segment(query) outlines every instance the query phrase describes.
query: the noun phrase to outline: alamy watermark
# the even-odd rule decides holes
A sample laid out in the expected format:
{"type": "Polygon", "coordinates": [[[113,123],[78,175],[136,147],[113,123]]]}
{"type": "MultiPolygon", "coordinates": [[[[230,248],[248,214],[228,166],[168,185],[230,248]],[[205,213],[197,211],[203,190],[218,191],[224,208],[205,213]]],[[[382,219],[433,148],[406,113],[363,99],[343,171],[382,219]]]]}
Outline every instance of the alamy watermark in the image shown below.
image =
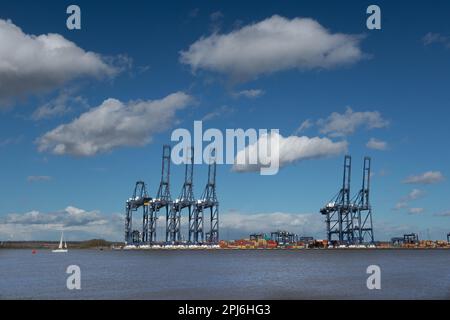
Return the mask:
{"type": "Polygon", "coordinates": [[[66,27],[70,30],[81,30],[81,10],[79,6],[77,5],[69,5],[66,10],[66,13],[69,14],[66,21],[66,27]]]}
{"type": "Polygon", "coordinates": [[[80,290],[81,288],[81,270],[79,266],[77,265],[69,265],[66,270],[66,273],[69,274],[69,275],[66,281],[66,285],[67,289],[72,290],[80,290]]]}
{"type": "Polygon", "coordinates": [[[367,18],[366,23],[366,25],[367,29],[372,30],[381,30],[381,10],[379,6],[377,5],[371,5],[367,7],[366,13],[371,15],[367,18]]]}
{"type": "Polygon", "coordinates": [[[366,270],[366,273],[371,275],[367,278],[366,285],[369,290],[375,290],[373,289],[380,290],[381,288],[381,268],[377,265],[369,265],[366,270]]]}
{"type": "Polygon", "coordinates": [[[177,143],[172,149],[171,158],[174,164],[184,164],[189,156],[187,153],[193,146],[194,150],[194,164],[208,164],[215,162],[218,164],[231,164],[235,170],[255,171],[259,171],[261,175],[273,175],[277,174],[280,166],[279,155],[280,152],[279,129],[258,129],[250,128],[246,130],[242,129],[226,129],[224,134],[220,129],[212,128],[203,131],[203,125],[202,121],[194,121],[193,136],[189,130],[182,128],[175,129],[172,133],[170,140],[177,143]],[[209,144],[203,149],[204,142],[209,144]]]}

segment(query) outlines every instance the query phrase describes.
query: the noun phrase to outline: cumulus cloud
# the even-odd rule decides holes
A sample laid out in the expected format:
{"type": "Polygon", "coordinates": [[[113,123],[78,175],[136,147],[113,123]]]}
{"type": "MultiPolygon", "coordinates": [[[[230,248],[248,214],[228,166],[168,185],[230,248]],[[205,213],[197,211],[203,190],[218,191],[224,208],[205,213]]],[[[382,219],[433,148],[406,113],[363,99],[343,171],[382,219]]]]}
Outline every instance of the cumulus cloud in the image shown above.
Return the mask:
{"type": "Polygon", "coordinates": [[[193,98],[182,92],[176,92],[160,100],[138,101],[132,101],[125,103],[115,99],[107,99],[99,106],[91,109],[69,123],[61,125],[38,138],[36,142],[41,153],[47,151],[57,155],[91,156],[101,153],[107,152],[119,147],[130,146],[142,146],[150,143],[154,134],[170,128],[175,120],[175,113],[193,102],[193,98]]]}
{"type": "Polygon", "coordinates": [[[258,171],[271,161],[270,160],[276,158],[278,154],[266,154],[266,152],[260,152],[257,150],[265,150],[266,146],[272,146],[278,143],[279,145],[278,152],[279,166],[282,167],[292,163],[304,160],[321,158],[338,155],[347,151],[348,143],[345,141],[334,142],[327,138],[300,136],[291,136],[285,137],[273,132],[270,134],[264,134],[260,136],[256,143],[251,144],[237,153],[233,167],[233,171],[240,172],[249,172],[258,171]],[[255,155],[257,162],[256,164],[251,164],[249,155],[255,155]]]}
{"type": "Polygon", "coordinates": [[[247,98],[256,98],[261,96],[264,95],[265,92],[263,90],[259,89],[251,89],[247,90],[243,90],[239,92],[233,93],[233,96],[236,98],[244,97],[247,98]]]}
{"type": "Polygon", "coordinates": [[[234,211],[230,211],[222,215],[221,220],[221,228],[230,230],[239,231],[246,235],[248,237],[249,233],[262,232],[270,232],[280,229],[299,234],[318,234],[324,232],[323,218],[319,214],[274,212],[268,213],[263,213],[247,214],[234,211]]]}
{"type": "Polygon", "coordinates": [[[449,49],[450,49],[450,37],[448,36],[443,35],[439,33],[428,32],[422,39],[423,45],[440,44],[449,49]]]}
{"type": "Polygon", "coordinates": [[[207,121],[215,119],[221,117],[225,117],[235,113],[236,110],[233,108],[226,105],[224,105],[216,109],[211,112],[207,113],[201,120],[202,121],[207,121]]]}
{"type": "Polygon", "coordinates": [[[191,10],[190,10],[188,14],[188,17],[191,18],[196,18],[198,15],[200,11],[200,9],[199,8],[195,8],[191,10]]]}
{"type": "Polygon", "coordinates": [[[10,213],[0,220],[0,237],[5,238],[21,240],[26,240],[37,239],[46,240],[50,239],[51,235],[62,230],[68,231],[72,240],[75,238],[83,239],[96,238],[117,239],[122,237],[120,237],[123,226],[123,217],[117,214],[105,216],[98,211],[89,211],[71,206],[69,206],[64,209],[59,211],[46,213],[35,210],[24,213],[10,213]]]}
{"type": "Polygon", "coordinates": [[[319,119],[317,122],[321,133],[326,134],[333,137],[346,136],[354,133],[358,128],[363,127],[367,129],[383,128],[389,126],[389,121],[383,118],[381,114],[377,111],[354,112],[349,106],[344,113],[333,112],[331,115],[324,119],[319,119]]]}
{"type": "Polygon", "coordinates": [[[0,43],[4,44],[0,48],[0,100],[7,101],[15,97],[53,89],[73,79],[81,77],[107,77],[115,75],[118,70],[97,53],[85,51],[74,43],[57,34],[28,35],[9,20],[0,19],[0,43]]]}
{"type": "Polygon", "coordinates": [[[407,195],[406,200],[413,201],[411,200],[415,200],[421,198],[423,195],[424,197],[425,192],[419,189],[414,189],[407,195]]]}
{"type": "Polygon", "coordinates": [[[308,118],[307,120],[303,121],[300,126],[296,129],[295,134],[297,134],[306,130],[310,128],[314,125],[308,118]]]}
{"type": "Polygon", "coordinates": [[[49,181],[53,178],[50,176],[28,176],[27,179],[28,182],[36,182],[45,181],[49,181]]]}
{"type": "Polygon", "coordinates": [[[450,217],[450,209],[449,211],[445,211],[434,214],[434,216],[441,217],[450,217]]]}
{"type": "Polygon", "coordinates": [[[408,203],[405,201],[399,201],[401,202],[397,202],[393,209],[396,210],[398,210],[403,209],[408,207],[408,203]]]}
{"type": "Polygon", "coordinates": [[[18,135],[20,136],[6,138],[4,139],[0,139],[0,147],[6,147],[6,146],[19,144],[23,140],[24,136],[22,135],[18,135]]]}
{"type": "Polygon", "coordinates": [[[409,176],[409,177],[403,180],[403,183],[408,184],[432,184],[440,182],[444,180],[444,178],[443,174],[439,171],[428,171],[422,174],[409,176]]]}
{"type": "Polygon", "coordinates": [[[224,15],[223,14],[222,12],[218,11],[217,11],[210,14],[210,29],[212,33],[217,33],[221,29],[224,15]]]}
{"type": "Polygon", "coordinates": [[[222,12],[218,11],[211,13],[210,16],[210,20],[214,21],[217,20],[222,19],[223,17],[223,16],[222,12]]]}
{"type": "MultiPolygon", "coordinates": [[[[394,206],[394,210],[398,210],[408,208],[410,203],[411,202],[418,199],[422,198],[425,194],[426,193],[422,190],[418,189],[412,189],[406,196],[402,197],[400,201],[394,206]]],[[[415,208],[410,208],[409,211],[411,211],[410,209],[414,209],[415,208]]]]}
{"type": "Polygon", "coordinates": [[[201,69],[228,75],[235,81],[243,81],[255,78],[261,75],[289,69],[327,69],[346,64],[354,63],[364,58],[360,46],[361,36],[338,33],[332,33],[313,19],[301,18],[289,19],[275,15],[262,21],[242,27],[227,34],[214,33],[207,37],[203,37],[195,42],[185,51],[180,52],[180,62],[189,65],[194,72],[201,69]]]}
{"type": "MultiPolygon", "coordinates": [[[[252,214],[235,211],[224,212],[221,216],[221,238],[231,239],[248,238],[251,233],[270,233],[271,231],[284,230],[305,236],[313,236],[320,240],[326,238],[326,230],[323,216],[317,213],[297,213],[275,212],[256,213],[252,214]]],[[[402,224],[396,224],[395,221],[384,220],[380,216],[375,222],[374,228],[377,230],[377,240],[387,240],[396,236],[411,232],[411,230],[420,230],[425,227],[422,225],[415,225],[410,221],[406,219],[402,224]]],[[[439,230],[439,228],[430,228],[431,234],[436,234],[436,238],[441,237],[445,230],[439,230]]]]}
{"type": "Polygon", "coordinates": [[[49,213],[42,213],[38,211],[32,211],[22,214],[13,213],[6,216],[4,223],[11,224],[60,224],[62,227],[79,226],[95,223],[103,223],[104,220],[97,211],[86,211],[69,205],[68,207],[60,211],[49,213]]]}
{"type": "Polygon", "coordinates": [[[378,150],[382,151],[387,149],[388,145],[387,142],[383,141],[373,138],[372,138],[367,142],[366,146],[371,149],[378,150]]]}
{"type": "Polygon", "coordinates": [[[419,214],[424,212],[424,208],[419,208],[420,207],[416,208],[410,208],[408,211],[409,214],[419,214]]]}
{"type": "Polygon", "coordinates": [[[64,115],[72,111],[74,107],[80,107],[84,108],[88,107],[86,99],[79,95],[75,96],[71,90],[63,90],[54,98],[37,108],[32,115],[31,118],[36,121],[39,120],[48,119],[64,115]]]}

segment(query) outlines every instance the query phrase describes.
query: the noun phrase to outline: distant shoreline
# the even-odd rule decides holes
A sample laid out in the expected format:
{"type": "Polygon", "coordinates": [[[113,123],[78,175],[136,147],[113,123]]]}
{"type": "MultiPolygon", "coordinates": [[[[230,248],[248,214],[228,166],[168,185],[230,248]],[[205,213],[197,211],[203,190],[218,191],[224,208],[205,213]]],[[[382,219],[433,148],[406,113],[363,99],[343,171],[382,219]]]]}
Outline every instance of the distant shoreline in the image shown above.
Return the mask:
{"type": "MultiPolygon", "coordinates": [[[[0,249],[54,249],[58,247],[59,241],[0,241],[0,249]]],[[[114,246],[119,246],[124,244],[121,242],[114,242],[108,241],[101,239],[90,239],[92,240],[80,241],[68,241],[67,244],[70,249],[109,249],[114,246]]]]}
{"type": "MultiPolygon", "coordinates": [[[[198,251],[222,250],[229,251],[244,251],[248,250],[252,251],[257,250],[286,251],[307,251],[316,250],[325,251],[329,250],[333,251],[337,250],[342,251],[356,251],[401,250],[448,250],[450,247],[393,247],[359,248],[286,248],[281,247],[275,248],[217,248],[219,247],[209,248],[206,247],[202,248],[170,247],[140,248],[123,249],[123,242],[115,242],[98,239],[94,239],[92,240],[67,242],[69,249],[86,249],[109,250],[132,251],[155,251],[159,250],[170,251],[183,251],[187,250],[198,251]]],[[[54,249],[58,246],[59,241],[0,241],[0,249],[26,249],[30,250],[37,249],[45,249],[49,250],[54,249]]]]}

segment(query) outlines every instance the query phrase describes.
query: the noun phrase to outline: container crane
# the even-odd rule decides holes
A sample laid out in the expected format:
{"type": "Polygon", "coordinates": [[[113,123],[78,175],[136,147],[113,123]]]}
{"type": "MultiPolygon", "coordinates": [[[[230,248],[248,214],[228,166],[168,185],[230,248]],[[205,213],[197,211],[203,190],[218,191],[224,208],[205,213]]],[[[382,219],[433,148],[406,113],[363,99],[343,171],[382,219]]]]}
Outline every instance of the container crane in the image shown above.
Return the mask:
{"type": "MultiPolygon", "coordinates": [[[[189,231],[191,230],[191,226],[194,222],[193,207],[195,203],[193,189],[193,177],[194,155],[194,148],[190,147],[188,152],[186,161],[185,170],[185,178],[184,182],[179,198],[174,201],[173,204],[169,220],[169,241],[173,243],[180,242],[181,240],[181,216],[183,209],[187,208],[188,212],[189,226],[189,231]]],[[[188,241],[191,242],[191,232],[189,232],[189,236],[188,241]]]]}
{"type": "Polygon", "coordinates": [[[126,203],[125,231],[125,244],[137,243],[141,241],[145,242],[145,227],[143,228],[142,239],[139,235],[139,230],[132,230],[132,218],[133,212],[137,212],[142,207],[144,224],[145,224],[145,218],[148,214],[148,206],[151,200],[147,192],[145,183],[142,181],[137,181],[134,189],[132,197],[127,200],[126,203]]]}
{"type": "Polygon", "coordinates": [[[351,156],[346,155],[344,159],[344,165],[343,182],[342,187],[336,196],[330,201],[324,207],[320,209],[320,213],[326,216],[327,237],[329,242],[334,241],[333,236],[336,235],[339,243],[349,243],[353,242],[352,211],[352,205],[350,201],[351,162],[351,156]]]}
{"type": "MultiPolygon", "coordinates": [[[[210,228],[206,235],[206,242],[210,244],[217,244],[219,241],[219,204],[216,193],[216,161],[211,159],[208,168],[208,180],[202,195],[201,200],[199,200],[195,203],[193,228],[189,231],[193,233],[193,242],[196,244],[204,242],[204,234],[203,230],[204,214],[209,208],[210,228]]],[[[215,154],[215,149],[211,152],[215,154]]]]}
{"type": "Polygon", "coordinates": [[[374,244],[372,213],[372,208],[369,201],[370,189],[371,163],[371,157],[365,157],[363,167],[363,177],[362,186],[359,192],[356,196],[353,202],[352,213],[352,217],[353,233],[354,243],[362,244],[367,243],[374,244]]]}

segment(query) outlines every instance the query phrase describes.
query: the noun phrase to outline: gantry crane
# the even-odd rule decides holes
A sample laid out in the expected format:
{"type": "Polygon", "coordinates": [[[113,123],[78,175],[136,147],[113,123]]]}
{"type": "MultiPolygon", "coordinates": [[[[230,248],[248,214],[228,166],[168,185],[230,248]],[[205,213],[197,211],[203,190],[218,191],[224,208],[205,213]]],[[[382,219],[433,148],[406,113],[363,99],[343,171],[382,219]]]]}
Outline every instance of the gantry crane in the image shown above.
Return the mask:
{"type": "MultiPolygon", "coordinates": [[[[172,204],[170,190],[170,161],[171,147],[167,145],[163,146],[162,164],[161,179],[156,198],[155,198],[150,201],[148,213],[144,221],[144,234],[146,235],[145,242],[149,244],[152,244],[156,242],[156,226],[159,213],[161,209],[165,208],[166,212],[166,229],[168,229],[168,220],[170,209],[172,204]]],[[[166,241],[168,236],[166,231],[166,241]]]]}
{"type": "Polygon", "coordinates": [[[151,199],[148,195],[144,181],[137,181],[135,185],[134,191],[132,197],[127,200],[126,203],[125,231],[125,244],[137,243],[144,240],[145,235],[143,231],[142,235],[142,239],[139,235],[139,230],[132,230],[132,218],[133,212],[137,212],[140,207],[143,211],[143,220],[148,214],[148,206],[151,199]]]}
{"type": "MultiPolygon", "coordinates": [[[[191,230],[191,226],[194,222],[193,213],[193,206],[195,203],[193,189],[193,177],[194,155],[194,148],[190,147],[187,151],[186,149],[187,155],[185,167],[185,178],[184,182],[179,198],[174,201],[169,217],[169,242],[174,243],[181,241],[181,216],[183,209],[188,208],[189,230],[191,230]]],[[[189,232],[189,237],[188,241],[191,242],[191,232],[189,232]]]]}
{"type": "MultiPolygon", "coordinates": [[[[216,161],[211,159],[208,168],[208,180],[200,200],[195,203],[194,214],[194,222],[191,229],[190,225],[190,234],[192,233],[193,242],[196,244],[203,243],[204,239],[203,225],[204,221],[204,214],[209,208],[210,228],[206,235],[206,242],[210,244],[217,244],[219,241],[219,204],[216,193],[216,161]]],[[[215,149],[211,152],[215,154],[215,149]]]]}
{"type": "Polygon", "coordinates": [[[371,157],[365,157],[363,167],[363,176],[362,187],[352,203],[353,203],[352,210],[353,241],[353,243],[363,244],[364,243],[374,243],[372,212],[372,208],[369,201],[370,189],[371,163],[371,157]]]}
{"type": "MultiPolygon", "coordinates": [[[[172,201],[170,190],[170,175],[171,147],[168,145],[163,145],[161,178],[156,197],[152,199],[148,195],[144,181],[137,181],[133,195],[127,202],[126,208],[125,229],[125,243],[146,244],[151,245],[155,243],[157,239],[156,235],[157,219],[161,210],[165,208],[166,220],[166,232],[165,243],[176,244],[182,241],[181,232],[181,216],[183,209],[188,209],[189,227],[189,234],[188,239],[189,243],[200,244],[205,242],[204,235],[204,218],[205,212],[209,214],[210,223],[209,230],[206,234],[206,243],[211,244],[217,244],[219,240],[219,204],[216,192],[216,161],[210,158],[208,170],[208,180],[202,195],[201,200],[195,201],[193,190],[193,179],[194,149],[190,148],[188,152],[188,158],[186,162],[185,175],[185,179],[180,196],[176,201],[172,201]],[[143,213],[143,217],[142,234],[137,230],[132,230],[132,213],[142,207],[143,213]]],[[[211,152],[215,155],[215,149],[211,152]]]]}
{"type": "Polygon", "coordinates": [[[350,201],[350,192],[351,170],[351,157],[347,154],[344,159],[344,170],[342,187],[338,193],[327,205],[320,209],[320,213],[326,216],[327,237],[329,242],[336,239],[333,239],[333,235],[337,235],[337,239],[341,243],[349,243],[353,242],[352,212],[352,205],[350,201]]]}

